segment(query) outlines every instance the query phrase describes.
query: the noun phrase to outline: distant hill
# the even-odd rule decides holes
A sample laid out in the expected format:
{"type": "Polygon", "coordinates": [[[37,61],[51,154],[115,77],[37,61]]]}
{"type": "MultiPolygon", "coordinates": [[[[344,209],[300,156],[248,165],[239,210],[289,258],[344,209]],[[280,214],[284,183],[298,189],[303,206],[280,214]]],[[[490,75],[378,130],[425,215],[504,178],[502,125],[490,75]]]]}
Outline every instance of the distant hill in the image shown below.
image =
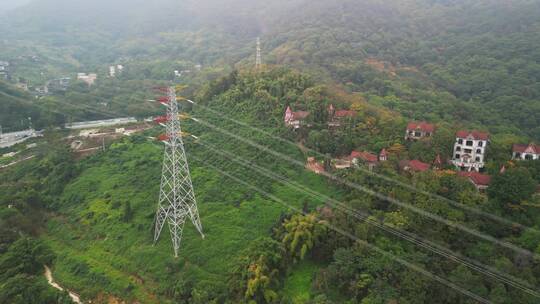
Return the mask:
{"type": "Polygon", "coordinates": [[[51,124],[58,124],[62,123],[62,116],[49,111],[48,110],[45,104],[34,101],[34,97],[7,84],[0,81],[0,124],[2,127],[4,132],[10,132],[28,128],[28,117],[31,117],[33,126],[37,128],[43,128],[51,124]]]}
{"type": "Polygon", "coordinates": [[[428,0],[356,1],[352,0],[326,1],[272,1],[214,0],[192,1],[162,0],[149,2],[140,0],[93,1],[41,0],[23,8],[4,20],[6,43],[1,45],[0,58],[5,54],[16,54],[20,49],[44,53],[54,62],[60,61],[59,51],[83,66],[94,67],[119,60],[162,61],[184,60],[205,65],[252,65],[254,61],[254,40],[261,35],[264,63],[293,66],[309,72],[324,81],[332,81],[345,85],[349,91],[362,92],[373,103],[393,109],[412,119],[455,122],[470,127],[487,127],[493,132],[519,133],[540,140],[540,2],[525,0],[504,1],[492,0],[460,0],[450,1],[428,0]]]}

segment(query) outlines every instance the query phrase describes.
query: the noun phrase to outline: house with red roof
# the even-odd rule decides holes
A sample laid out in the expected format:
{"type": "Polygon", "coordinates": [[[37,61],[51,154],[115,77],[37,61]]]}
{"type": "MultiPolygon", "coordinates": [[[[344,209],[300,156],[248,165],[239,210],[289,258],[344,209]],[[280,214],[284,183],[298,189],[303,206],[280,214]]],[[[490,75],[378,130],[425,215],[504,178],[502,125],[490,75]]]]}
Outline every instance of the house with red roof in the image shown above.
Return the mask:
{"type": "Polygon", "coordinates": [[[464,177],[468,179],[479,191],[484,191],[488,188],[491,181],[491,176],[474,171],[469,172],[465,172],[461,171],[463,172],[458,172],[458,176],[464,177]]]}
{"type": "Polygon", "coordinates": [[[420,122],[409,122],[407,126],[405,137],[405,140],[418,140],[423,138],[427,138],[432,136],[435,130],[435,125],[433,124],[424,121],[420,122]]]}
{"type": "Polygon", "coordinates": [[[292,111],[292,109],[288,106],[287,106],[284,117],[284,121],[286,126],[295,128],[296,129],[300,128],[304,123],[306,119],[310,114],[310,112],[306,111],[292,111]]]}
{"type": "Polygon", "coordinates": [[[319,162],[318,163],[314,157],[308,157],[306,165],[305,164],[306,169],[307,169],[317,174],[320,174],[326,171],[325,170],[324,165],[319,162]]]}
{"type": "Polygon", "coordinates": [[[456,140],[454,146],[454,152],[452,162],[456,167],[463,171],[475,171],[479,172],[485,165],[485,152],[490,139],[489,133],[473,130],[474,131],[461,130],[456,133],[456,140]]]}
{"type": "Polygon", "coordinates": [[[337,127],[341,126],[342,121],[347,119],[351,119],[357,116],[357,112],[353,110],[336,110],[333,104],[330,104],[327,109],[328,113],[328,126],[331,127],[337,127]]]}
{"type": "Polygon", "coordinates": [[[527,144],[514,144],[512,150],[512,159],[519,160],[536,160],[540,159],[540,146],[530,143],[532,144],[525,145],[527,144]]]}
{"type": "Polygon", "coordinates": [[[418,172],[424,172],[430,169],[431,165],[418,160],[401,160],[399,164],[401,170],[405,171],[418,172]]]}
{"type": "Polygon", "coordinates": [[[350,155],[349,158],[353,164],[357,165],[362,164],[366,164],[368,167],[370,171],[378,164],[378,156],[369,152],[365,151],[359,151],[353,150],[350,155]]]}

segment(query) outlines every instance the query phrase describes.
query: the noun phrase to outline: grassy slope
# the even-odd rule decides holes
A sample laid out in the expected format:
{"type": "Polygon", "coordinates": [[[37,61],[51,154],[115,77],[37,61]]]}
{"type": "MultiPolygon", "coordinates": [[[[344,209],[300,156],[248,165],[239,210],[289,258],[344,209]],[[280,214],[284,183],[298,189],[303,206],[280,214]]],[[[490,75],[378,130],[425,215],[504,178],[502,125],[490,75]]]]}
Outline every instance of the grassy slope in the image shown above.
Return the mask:
{"type": "Polygon", "coordinates": [[[291,272],[286,279],[284,285],[284,295],[294,303],[306,303],[310,298],[311,291],[312,279],[318,270],[320,266],[313,262],[309,260],[304,260],[298,264],[293,268],[291,272]]]}
{"type": "MultiPolygon", "coordinates": [[[[267,234],[285,209],[282,205],[257,196],[238,201],[238,195],[231,195],[222,178],[209,169],[193,164],[191,166],[206,238],[202,241],[190,223],[186,225],[181,254],[177,260],[172,257],[172,251],[166,230],[157,246],[153,248],[151,231],[159,184],[161,148],[149,143],[116,143],[106,154],[96,156],[78,178],[66,188],[61,204],[69,207],[49,221],[49,231],[44,238],[59,256],[54,269],[58,281],[86,296],[92,296],[100,292],[111,293],[125,298],[133,297],[144,303],[157,303],[156,291],[161,283],[171,279],[175,280],[181,277],[207,289],[213,286],[218,290],[225,288],[228,273],[233,265],[234,259],[253,239],[267,234]],[[121,220],[123,207],[113,208],[114,203],[130,201],[135,214],[131,223],[125,223],[121,220]]],[[[273,193],[299,207],[304,197],[276,184],[273,193]]],[[[306,172],[296,170],[296,174],[301,181],[317,189],[327,188],[326,183],[318,177],[306,172]]]]}

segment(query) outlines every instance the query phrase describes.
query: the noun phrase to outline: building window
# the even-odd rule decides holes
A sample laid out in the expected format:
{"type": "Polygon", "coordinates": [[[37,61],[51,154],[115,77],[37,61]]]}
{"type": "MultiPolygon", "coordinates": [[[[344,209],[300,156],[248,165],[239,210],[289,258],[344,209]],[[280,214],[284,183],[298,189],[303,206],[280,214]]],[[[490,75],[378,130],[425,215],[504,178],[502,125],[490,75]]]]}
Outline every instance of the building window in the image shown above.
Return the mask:
{"type": "Polygon", "coordinates": [[[521,158],[521,153],[517,152],[515,152],[514,157],[517,158],[521,158]]]}
{"type": "Polygon", "coordinates": [[[456,151],[461,151],[461,147],[459,146],[457,146],[456,149],[456,151]]]}
{"type": "Polygon", "coordinates": [[[476,162],[480,162],[480,157],[477,157],[475,158],[476,162]]]}
{"type": "Polygon", "coordinates": [[[467,142],[466,140],[466,145],[469,146],[473,146],[473,141],[469,140],[467,142]]]}
{"type": "Polygon", "coordinates": [[[417,137],[420,137],[421,136],[421,132],[417,132],[419,131],[415,132],[415,134],[413,134],[417,137]]]}
{"type": "Polygon", "coordinates": [[[525,157],[526,160],[533,160],[533,155],[529,154],[526,154],[525,157]]]}
{"type": "Polygon", "coordinates": [[[476,152],[478,154],[482,154],[482,150],[481,149],[477,149],[476,152]]]}
{"type": "Polygon", "coordinates": [[[478,145],[479,147],[483,147],[483,141],[479,141],[478,145]]]}
{"type": "Polygon", "coordinates": [[[426,134],[426,137],[430,137],[431,135],[430,131],[429,133],[428,131],[426,134]]]}
{"type": "Polygon", "coordinates": [[[470,149],[465,149],[465,151],[464,149],[465,153],[470,154],[472,153],[472,150],[470,149]]]}
{"type": "Polygon", "coordinates": [[[458,144],[463,144],[463,140],[462,139],[458,139],[458,144]]]}
{"type": "Polygon", "coordinates": [[[460,154],[455,154],[455,159],[459,159],[460,158],[460,154]]]}

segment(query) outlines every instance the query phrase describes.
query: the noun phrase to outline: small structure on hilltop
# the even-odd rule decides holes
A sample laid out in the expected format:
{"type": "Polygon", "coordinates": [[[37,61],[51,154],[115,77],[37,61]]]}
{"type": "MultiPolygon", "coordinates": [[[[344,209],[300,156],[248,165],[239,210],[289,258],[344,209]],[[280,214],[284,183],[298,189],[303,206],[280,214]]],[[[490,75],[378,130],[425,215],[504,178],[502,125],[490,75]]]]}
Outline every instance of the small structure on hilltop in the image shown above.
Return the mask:
{"type": "Polygon", "coordinates": [[[424,172],[430,169],[431,165],[418,160],[401,160],[399,164],[400,169],[403,171],[420,172],[424,172]]]}
{"type": "Polygon", "coordinates": [[[328,126],[331,127],[337,127],[341,126],[342,121],[347,119],[351,119],[357,116],[357,112],[353,110],[336,110],[333,104],[330,104],[327,109],[328,115],[328,126]]]}
{"type": "Polygon", "coordinates": [[[284,121],[286,126],[295,128],[296,129],[300,128],[305,122],[306,118],[310,115],[310,112],[306,111],[298,111],[294,112],[290,107],[291,106],[287,106],[284,117],[284,121]]]}
{"type": "Polygon", "coordinates": [[[472,131],[461,130],[456,133],[456,141],[454,147],[454,153],[452,162],[455,166],[463,171],[470,171],[474,170],[478,172],[484,167],[485,153],[489,138],[489,134],[487,133],[474,130],[472,131]]]}
{"type": "Polygon", "coordinates": [[[435,125],[424,121],[420,122],[409,122],[407,126],[405,137],[405,140],[417,140],[425,138],[428,138],[432,136],[435,130],[435,125]]]}
{"type": "Polygon", "coordinates": [[[320,174],[326,171],[324,167],[321,163],[317,162],[315,158],[313,157],[308,157],[307,162],[305,168],[317,174],[320,174]]]}
{"type": "Polygon", "coordinates": [[[532,143],[531,143],[527,145],[525,144],[514,144],[512,150],[512,159],[521,160],[536,160],[540,159],[540,146],[532,143]]]}
{"type": "Polygon", "coordinates": [[[474,171],[470,172],[458,172],[458,176],[464,177],[468,179],[479,191],[484,191],[488,188],[491,181],[491,176],[474,171]]]}
{"type": "Polygon", "coordinates": [[[79,80],[85,82],[89,86],[93,85],[94,83],[97,79],[97,74],[93,73],[88,74],[88,75],[85,73],[78,73],[77,76],[77,80],[79,80]]]}

